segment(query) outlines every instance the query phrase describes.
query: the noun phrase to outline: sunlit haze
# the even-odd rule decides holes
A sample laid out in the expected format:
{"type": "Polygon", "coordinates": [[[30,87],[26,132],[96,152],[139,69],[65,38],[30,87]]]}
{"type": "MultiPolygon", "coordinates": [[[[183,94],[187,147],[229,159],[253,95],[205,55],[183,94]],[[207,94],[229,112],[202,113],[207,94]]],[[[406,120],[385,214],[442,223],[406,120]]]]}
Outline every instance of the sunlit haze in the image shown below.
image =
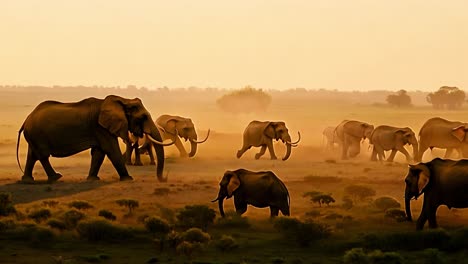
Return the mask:
{"type": "Polygon", "coordinates": [[[456,86],[468,90],[468,1],[404,0],[385,1],[365,0],[307,0],[279,1],[263,0],[235,1],[201,0],[156,1],[90,0],[71,1],[55,0],[5,0],[0,2],[0,85],[84,85],[125,86],[130,84],[152,88],[166,86],[172,88],[193,86],[202,87],[238,88],[248,85],[270,89],[286,89],[300,87],[311,89],[368,90],[384,89],[391,90],[402,89],[432,91],[443,85],[456,86]]]}

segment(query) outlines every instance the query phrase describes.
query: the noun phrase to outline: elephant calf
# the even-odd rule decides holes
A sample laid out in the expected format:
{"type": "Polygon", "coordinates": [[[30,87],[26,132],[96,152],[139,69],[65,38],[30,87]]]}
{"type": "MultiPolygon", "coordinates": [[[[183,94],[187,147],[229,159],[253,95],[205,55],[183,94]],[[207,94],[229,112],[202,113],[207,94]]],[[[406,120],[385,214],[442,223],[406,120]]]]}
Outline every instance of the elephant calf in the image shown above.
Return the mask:
{"type": "Polygon", "coordinates": [[[226,171],[221,181],[218,196],[213,202],[218,201],[221,216],[224,217],[223,200],[234,196],[234,203],[236,211],[239,215],[245,213],[249,204],[253,206],[261,208],[270,207],[270,211],[271,217],[278,216],[280,210],[284,216],[290,216],[290,199],[288,191],[284,183],[271,171],[266,171],[254,172],[243,169],[239,169],[234,171],[226,171]]]}
{"type": "Polygon", "coordinates": [[[352,158],[356,156],[360,153],[360,143],[362,139],[370,138],[371,134],[374,129],[374,126],[364,122],[352,120],[344,120],[335,128],[338,143],[341,147],[342,153],[341,157],[343,160],[348,159],[348,156],[352,158]]]}
{"type": "Polygon", "coordinates": [[[418,142],[416,138],[415,134],[411,129],[407,127],[403,128],[382,125],[377,127],[376,127],[369,138],[370,142],[373,146],[373,150],[371,158],[372,161],[376,161],[378,157],[381,162],[385,156],[384,152],[390,150],[392,151],[387,161],[391,162],[393,161],[397,151],[399,151],[404,154],[408,162],[411,162],[411,157],[408,152],[404,147],[407,143],[413,146],[413,156],[416,160],[418,153],[418,142]]]}
{"type": "Polygon", "coordinates": [[[421,230],[428,219],[430,228],[437,228],[436,215],[437,208],[441,205],[446,205],[449,209],[454,208],[468,208],[468,160],[462,160],[456,161],[437,158],[427,163],[420,163],[416,165],[410,165],[408,173],[405,179],[406,186],[405,195],[405,207],[408,221],[412,221],[410,201],[413,198],[417,199],[420,195],[424,193],[424,197],[422,210],[416,224],[416,229],[421,230]]]}

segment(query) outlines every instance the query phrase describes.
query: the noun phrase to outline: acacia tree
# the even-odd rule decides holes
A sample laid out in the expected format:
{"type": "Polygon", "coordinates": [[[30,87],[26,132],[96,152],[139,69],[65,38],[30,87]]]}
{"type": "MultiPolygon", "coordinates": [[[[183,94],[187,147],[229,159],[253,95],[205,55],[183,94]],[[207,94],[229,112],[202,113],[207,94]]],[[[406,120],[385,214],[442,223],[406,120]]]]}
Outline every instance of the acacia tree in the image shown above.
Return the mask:
{"type": "Polygon", "coordinates": [[[393,106],[400,107],[407,107],[411,106],[411,97],[408,95],[406,90],[401,90],[396,93],[398,94],[392,94],[387,96],[386,100],[388,104],[393,106]]]}
{"type": "Polygon", "coordinates": [[[431,103],[435,109],[442,109],[445,107],[448,109],[460,109],[465,99],[465,92],[459,89],[458,87],[442,86],[435,92],[428,94],[426,98],[427,102],[431,103]]]}

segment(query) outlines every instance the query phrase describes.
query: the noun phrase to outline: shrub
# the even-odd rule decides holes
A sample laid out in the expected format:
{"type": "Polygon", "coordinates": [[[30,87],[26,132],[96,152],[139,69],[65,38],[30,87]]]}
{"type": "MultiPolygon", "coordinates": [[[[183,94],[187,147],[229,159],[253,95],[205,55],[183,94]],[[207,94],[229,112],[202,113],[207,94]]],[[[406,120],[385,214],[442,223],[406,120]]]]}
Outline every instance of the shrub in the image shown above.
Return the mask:
{"type": "Polygon", "coordinates": [[[33,219],[36,223],[40,223],[42,221],[46,220],[51,217],[51,213],[49,209],[38,209],[38,210],[31,212],[28,216],[28,218],[33,219]]]}
{"type": "Polygon", "coordinates": [[[464,249],[468,248],[468,227],[464,227],[453,231],[452,235],[451,236],[450,250],[455,250],[464,249]]]}
{"type": "Polygon", "coordinates": [[[54,241],[55,237],[54,233],[50,229],[39,226],[35,224],[21,224],[12,229],[8,230],[4,233],[3,237],[8,239],[24,241],[29,241],[33,246],[38,247],[46,247],[50,245],[50,243],[54,241]]]}
{"type": "Polygon", "coordinates": [[[58,201],[54,200],[47,200],[42,202],[43,206],[49,207],[51,208],[55,208],[59,203],[58,201]]]}
{"type": "Polygon", "coordinates": [[[375,207],[381,211],[385,211],[392,208],[400,208],[401,206],[401,204],[395,199],[391,197],[380,197],[376,199],[375,198],[374,203],[375,207]]]}
{"type": "Polygon", "coordinates": [[[170,189],[165,187],[158,187],[160,188],[155,188],[153,194],[159,196],[166,196],[170,193],[170,189]]]}
{"type": "Polygon", "coordinates": [[[436,248],[443,249],[449,246],[450,238],[449,234],[444,229],[432,229],[430,230],[392,233],[372,234],[366,234],[363,238],[365,247],[367,248],[385,250],[420,250],[428,248],[436,248]]]}
{"type": "Polygon", "coordinates": [[[364,248],[353,248],[353,249],[346,251],[343,257],[343,263],[346,264],[365,264],[370,263],[369,258],[363,249],[364,248]]]}
{"type": "Polygon", "coordinates": [[[188,205],[181,210],[177,216],[179,226],[186,228],[196,227],[200,228],[206,232],[208,226],[214,222],[216,215],[214,210],[205,205],[188,205]]]}
{"type": "Polygon", "coordinates": [[[121,199],[116,201],[116,202],[119,206],[126,207],[127,207],[129,211],[128,211],[127,215],[131,215],[134,209],[138,207],[139,207],[139,202],[137,200],[127,199],[121,199]]]}
{"type": "Polygon", "coordinates": [[[10,219],[4,219],[0,220],[0,232],[2,232],[10,229],[14,229],[16,226],[16,224],[14,220],[10,219]]]}
{"type": "Polygon", "coordinates": [[[369,187],[362,185],[350,185],[345,188],[344,193],[345,191],[345,195],[349,196],[355,203],[359,201],[363,201],[372,197],[376,195],[376,191],[373,189],[369,187]]]}
{"type": "Polygon", "coordinates": [[[85,218],[85,214],[82,213],[74,209],[67,211],[62,215],[62,218],[67,227],[71,229],[76,227],[79,221],[85,218]]]}
{"type": "Polygon", "coordinates": [[[107,241],[122,240],[130,238],[132,234],[129,230],[119,226],[114,225],[106,220],[92,220],[80,222],[77,226],[77,231],[80,237],[84,238],[90,241],[107,241]]]}
{"type": "Polygon", "coordinates": [[[232,211],[225,213],[225,217],[217,219],[216,224],[214,224],[218,227],[227,228],[241,228],[245,229],[250,227],[250,224],[247,218],[240,215],[233,211],[232,211]]]}
{"type": "Polygon", "coordinates": [[[111,221],[115,221],[117,218],[111,211],[103,209],[98,212],[98,216],[100,216],[106,219],[111,221]]]}
{"type": "Polygon", "coordinates": [[[61,231],[62,231],[68,228],[67,227],[66,224],[62,221],[58,219],[56,219],[52,218],[54,219],[49,219],[47,222],[47,226],[48,226],[52,228],[57,229],[61,231]]]}
{"type": "Polygon", "coordinates": [[[194,252],[200,249],[201,249],[201,247],[199,243],[191,243],[186,241],[182,241],[176,248],[176,252],[179,254],[182,254],[186,256],[190,259],[191,259],[194,252]]]}
{"type": "Polygon", "coordinates": [[[94,206],[89,203],[90,202],[84,201],[76,200],[78,201],[73,201],[68,204],[69,207],[71,208],[75,208],[79,210],[84,210],[93,208],[94,206]]]}
{"type": "Polygon", "coordinates": [[[446,262],[443,256],[442,252],[435,248],[428,248],[423,251],[423,255],[424,263],[429,264],[439,264],[446,263],[446,262]]]}
{"type": "Polygon", "coordinates": [[[160,216],[166,220],[170,223],[175,223],[176,221],[176,219],[174,211],[172,209],[165,207],[161,207],[159,208],[160,214],[160,216]]]}
{"type": "Polygon", "coordinates": [[[367,253],[361,248],[353,248],[353,249],[346,251],[343,257],[343,263],[346,264],[381,264],[379,263],[385,264],[389,263],[390,264],[399,264],[403,263],[403,258],[399,253],[395,252],[384,252],[377,250],[367,253]]]}
{"type": "Polygon", "coordinates": [[[210,241],[211,240],[211,236],[207,233],[203,232],[201,229],[197,228],[191,228],[181,234],[181,237],[182,241],[185,241],[193,243],[206,243],[210,241]]]}
{"type": "Polygon", "coordinates": [[[171,231],[166,237],[167,244],[171,247],[171,248],[176,249],[177,245],[182,241],[181,235],[175,231],[171,231]]]}
{"type": "Polygon", "coordinates": [[[13,207],[13,202],[10,193],[0,193],[0,216],[7,216],[16,212],[16,210],[14,206],[13,207]]]}
{"type": "Polygon", "coordinates": [[[231,251],[235,249],[239,246],[235,240],[232,236],[224,235],[221,238],[215,242],[215,246],[222,252],[231,251]]]}
{"type": "Polygon", "coordinates": [[[315,203],[319,203],[320,208],[322,203],[327,204],[328,207],[330,203],[334,203],[335,201],[331,194],[319,194],[321,195],[317,195],[311,198],[311,201],[315,203]]]}
{"type": "Polygon", "coordinates": [[[286,217],[278,217],[274,223],[274,227],[287,239],[294,239],[299,245],[304,247],[309,245],[311,242],[322,239],[328,237],[331,233],[330,227],[327,225],[317,223],[310,221],[302,222],[298,219],[286,217]]]}
{"type": "Polygon", "coordinates": [[[169,225],[165,220],[158,217],[147,217],[144,222],[145,228],[156,237],[164,237],[169,233],[171,229],[169,225]]]}
{"type": "Polygon", "coordinates": [[[385,217],[391,218],[397,220],[395,221],[401,222],[406,221],[406,213],[402,210],[394,208],[391,208],[385,211],[385,217]]]}
{"type": "Polygon", "coordinates": [[[265,92],[261,89],[257,89],[247,86],[241,90],[237,90],[223,96],[216,101],[217,104],[223,111],[235,113],[248,113],[253,112],[264,111],[268,108],[271,103],[271,96],[265,92]]]}
{"type": "Polygon", "coordinates": [[[331,213],[327,215],[323,218],[329,220],[343,219],[344,217],[343,215],[336,213],[331,213]]]}

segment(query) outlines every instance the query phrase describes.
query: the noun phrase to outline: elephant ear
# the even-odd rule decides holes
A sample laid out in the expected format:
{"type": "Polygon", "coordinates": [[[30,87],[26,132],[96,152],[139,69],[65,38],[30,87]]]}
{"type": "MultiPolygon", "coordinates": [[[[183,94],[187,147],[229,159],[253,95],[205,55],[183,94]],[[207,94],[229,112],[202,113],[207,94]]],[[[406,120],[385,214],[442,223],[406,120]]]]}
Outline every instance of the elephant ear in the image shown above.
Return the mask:
{"type": "Polygon", "coordinates": [[[454,136],[461,142],[465,139],[467,126],[465,125],[460,125],[460,126],[453,128],[451,133],[452,133],[453,137],[454,136]]]}
{"type": "Polygon", "coordinates": [[[426,165],[422,164],[419,164],[415,165],[410,165],[412,171],[413,170],[418,176],[418,192],[421,193],[422,193],[425,187],[429,184],[430,180],[430,176],[431,174],[429,169],[426,165]]]}
{"type": "Polygon", "coordinates": [[[232,176],[230,178],[227,188],[228,192],[228,196],[232,196],[233,192],[237,190],[240,185],[240,181],[238,176],[236,174],[232,174],[232,176]]]}
{"type": "Polygon", "coordinates": [[[101,106],[99,115],[98,120],[99,125],[107,129],[110,133],[123,139],[128,141],[128,122],[125,114],[124,105],[124,99],[118,96],[110,95],[105,98],[101,106]]]}
{"type": "Polygon", "coordinates": [[[274,139],[278,138],[277,137],[276,132],[276,128],[278,125],[277,123],[273,122],[268,122],[265,127],[264,130],[264,134],[268,137],[274,139]]]}
{"type": "Polygon", "coordinates": [[[163,127],[164,127],[165,131],[171,134],[176,134],[176,130],[180,131],[178,132],[182,131],[183,128],[186,127],[185,121],[181,118],[177,117],[172,117],[166,121],[163,127]]]}

